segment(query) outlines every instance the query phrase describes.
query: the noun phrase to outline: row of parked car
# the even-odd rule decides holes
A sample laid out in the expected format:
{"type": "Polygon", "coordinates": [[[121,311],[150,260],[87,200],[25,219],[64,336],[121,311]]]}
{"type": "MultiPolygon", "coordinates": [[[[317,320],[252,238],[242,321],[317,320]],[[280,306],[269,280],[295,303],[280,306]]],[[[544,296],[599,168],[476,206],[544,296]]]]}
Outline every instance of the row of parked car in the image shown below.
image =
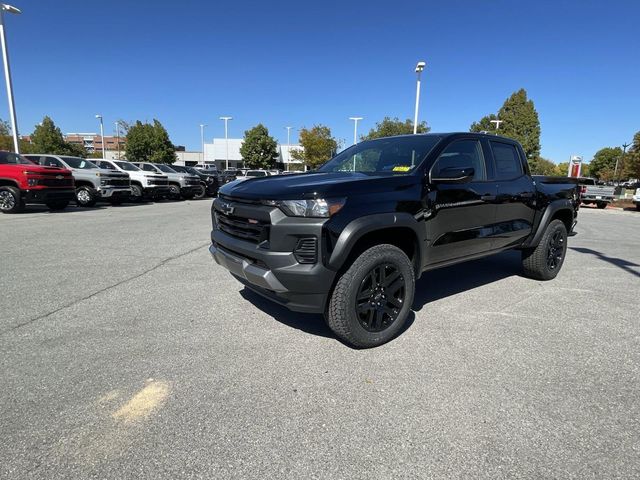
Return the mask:
{"type": "Polygon", "coordinates": [[[18,213],[28,204],[46,204],[52,211],[66,208],[74,200],[79,206],[90,207],[100,201],[115,204],[126,202],[140,202],[146,199],[157,200],[166,198],[175,200],[200,198],[217,195],[219,187],[223,184],[236,179],[234,172],[220,172],[216,170],[145,162],[130,162],[123,160],[87,159],[71,156],[44,154],[19,155],[12,152],[0,151],[0,211],[4,213],[18,213]]]}

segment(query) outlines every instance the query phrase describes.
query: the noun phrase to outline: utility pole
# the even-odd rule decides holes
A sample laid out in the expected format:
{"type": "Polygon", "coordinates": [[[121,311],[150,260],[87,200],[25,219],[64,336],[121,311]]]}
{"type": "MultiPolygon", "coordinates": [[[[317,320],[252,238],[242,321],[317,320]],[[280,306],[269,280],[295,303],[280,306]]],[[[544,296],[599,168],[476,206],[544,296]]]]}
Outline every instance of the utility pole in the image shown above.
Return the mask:
{"type": "Polygon", "coordinates": [[[228,138],[228,121],[233,119],[229,116],[220,117],[220,119],[224,121],[225,129],[225,133],[226,155],[226,164],[225,169],[228,170],[229,168],[229,159],[228,138]]]}
{"type": "Polygon", "coordinates": [[[119,125],[119,121],[116,121],[115,124],[116,128],[117,146],[117,157],[119,161],[120,159],[120,144],[119,125]]]}
{"type": "Polygon", "coordinates": [[[289,126],[285,127],[287,130],[287,159],[286,170],[289,171],[290,169],[291,158],[290,149],[290,132],[293,127],[289,126]]]}
{"type": "Polygon", "coordinates": [[[619,164],[619,163],[623,163],[622,164],[621,168],[624,168],[624,158],[626,151],[626,149],[632,144],[628,143],[625,143],[621,146],[623,147],[622,162],[620,162],[621,158],[619,157],[617,158],[616,163],[614,170],[614,181],[616,180],[620,181],[617,179],[617,175],[619,164]]]}

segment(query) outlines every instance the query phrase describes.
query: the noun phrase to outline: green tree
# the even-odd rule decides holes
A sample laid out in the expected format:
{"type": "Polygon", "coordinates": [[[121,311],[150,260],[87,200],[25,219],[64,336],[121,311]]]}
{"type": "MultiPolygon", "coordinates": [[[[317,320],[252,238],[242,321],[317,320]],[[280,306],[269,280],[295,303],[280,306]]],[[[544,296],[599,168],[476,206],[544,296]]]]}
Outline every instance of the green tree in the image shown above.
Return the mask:
{"type": "Polygon", "coordinates": [[[294,159],[303,161],[308,168],[315,169],[329,160],[338,148],[338,143],[332,135],[329,127],[322,125],[316,125],[310,129],[303,128],[299,134],[299,141],[303,149],[292,149],[291,155],[294,159]]]}
{"type": "Polygon", "coordinates": [[[274,166],[277,156],[277,144],[273,137],[270,136],[267,128],[261,124],[258,125],[249,130],[245,131],[243,144],[240,149],[240,153],[247,167],[255,169],[268,169],[274,166]]]}
{"type": "MultiPolygon", "coordinates": [[[[376,123],[376,126],[370,130],[368,134],[361,136],[361,140],[369,140],[377,138],[408,134],[413,134],[413,121],[409,119],[402,121],[395,117],[393,119],[387,116],[381,121],[376,123]]],[[[418,124],[417,131],[419,133],[426,133],[431,130],[427,125],[427,123],[423,121],[418,124]]]]}
{"type": "Polygon", "coordinates": [[[125,147],[126,157],[129,161],[136,162],[144,161],[158,163],[165,163],[170,164],[176,161],[175,147],[171,142],[168,134],[166,130],[158,120],[154,119],[152,124],[136,121],[134,125],[130,126],[126,136],[126,143],[125,147]]]}
{"type": "Polygon", "coordinates": [[[557,175],[557,165],[551,161],[544,158],[540,157],[535,160],[529,162],[531,173],[534,175],[546,175],[548,176],[557,175]]]}
{"type": "Polygon", "coordinates": [[[560,162],[556,167],[556,169],[555,174],[559,176],[568,176],[569,162],[560,162]]]}
{"type": "Polygon", "coordinates": [[[36,153],[66,155],[86,157],[87,153],[83,146],[69,143],[65,141],[61,131],[49,116],[45,116],[40,124],[37,124],[31,137],[31,145],[28,149],[36,153]]]}
{"type": "Polygon", "coordinates": [[[590,171],[591,175],[603,180],[609,180],[613,178],[616,164],[616,161],[622,157],[622,149],[619,147],[606,147],[601,149],[594,155],[593,159],[590,163],[590,171]]]}
{"type": "Polygon", "coordinates": [[[527,157],[530,162],[538,159],[541,150],[540,139],[541,129],[537,111],[535,109],[533,101],[527,98],[527,93],[525,89],[520,89],[505,100],[497,115],[491,114],[484,117],[478,122],[474,122],[471,126],[470,131],[495,131],[496,127],[489,121],[498,119],[502,121],[497,131],[500,135],[514,139],[521,143],[527,157]]]}
{"type": "Polygon", "coordinates": [[[630,149],[624,157],[624,167],[623,165],[624,178],[640,179],[640,131],[634,135],[633,142],[630,149]]]}

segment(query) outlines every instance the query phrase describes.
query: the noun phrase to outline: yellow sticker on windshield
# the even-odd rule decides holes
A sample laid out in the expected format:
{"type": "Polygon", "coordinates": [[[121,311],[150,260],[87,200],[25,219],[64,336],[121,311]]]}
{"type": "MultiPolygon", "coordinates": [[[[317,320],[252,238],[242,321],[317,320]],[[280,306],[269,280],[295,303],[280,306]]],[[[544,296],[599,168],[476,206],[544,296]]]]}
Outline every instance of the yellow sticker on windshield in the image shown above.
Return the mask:
{"type": "Polygon", "coordinates": [[[395,166],[393,169],[394,172],[406,172],[410,170],[412,168],[409,166],[395,166]]]}

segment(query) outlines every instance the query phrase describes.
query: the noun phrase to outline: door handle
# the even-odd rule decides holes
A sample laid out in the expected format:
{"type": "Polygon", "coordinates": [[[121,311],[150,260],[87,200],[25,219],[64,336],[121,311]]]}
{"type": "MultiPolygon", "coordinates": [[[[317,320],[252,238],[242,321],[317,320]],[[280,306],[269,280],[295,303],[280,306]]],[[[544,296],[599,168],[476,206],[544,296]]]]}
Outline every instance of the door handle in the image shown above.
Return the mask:
{"type": "Polygon", "coordinates": [[[534,196],[533,192],[522,192],[520,195],[521,198],[532,198],[534,196]]]}
{"type": "Polygon", "coordinates": [[[487,202],[496,200],[496,195],[489,194],[485,194],[480,197],[480,199],[483,201],[487,202]]]}

